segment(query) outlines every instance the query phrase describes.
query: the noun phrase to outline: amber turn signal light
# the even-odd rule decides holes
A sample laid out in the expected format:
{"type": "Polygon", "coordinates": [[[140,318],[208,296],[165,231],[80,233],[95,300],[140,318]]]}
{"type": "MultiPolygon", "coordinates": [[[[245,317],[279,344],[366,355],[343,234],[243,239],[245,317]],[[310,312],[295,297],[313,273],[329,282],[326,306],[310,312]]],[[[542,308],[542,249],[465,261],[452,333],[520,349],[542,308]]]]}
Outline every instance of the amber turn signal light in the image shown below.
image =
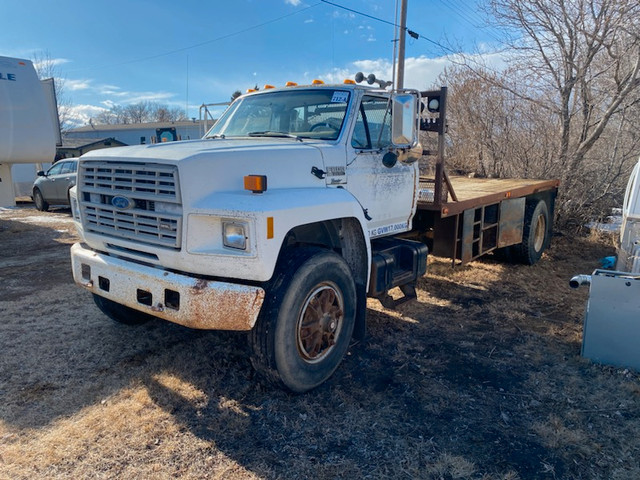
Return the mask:
{"type": "Polygon", "coordinates": [[[264,193],[267,189],[267,177],[264,175],[249,175],[244,177],[244,188],[253,192],[251,193],[264,193]]]}

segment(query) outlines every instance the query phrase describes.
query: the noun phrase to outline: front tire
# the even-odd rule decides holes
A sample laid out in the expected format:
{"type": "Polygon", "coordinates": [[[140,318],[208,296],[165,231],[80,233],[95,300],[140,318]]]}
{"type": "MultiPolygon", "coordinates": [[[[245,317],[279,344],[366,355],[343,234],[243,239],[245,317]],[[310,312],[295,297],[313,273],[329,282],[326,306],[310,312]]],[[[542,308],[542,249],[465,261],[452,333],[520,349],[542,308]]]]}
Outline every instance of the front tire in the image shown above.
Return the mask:
{"type": "Polygon", "coordinates": [[[103,313],[113,320],[119,323],[129,325],[136,325],[144,323],[154,318],[153,316],[138,311],[126,306],[120,304],[96,294],[93,294],[93,299],[95,304],[103,313]]]}
{"type": "Polygon", "coordinates": [[[35,188],[33,192],[33,196],[35,205],[38,211],[48,211],[49,207],[49,203],[45,201],[43,196],[41,192],[38,188],[35,188]]]}
{"type": "Polygon", "coordinates": [[[249,335],[249,344],[252,351],[251,361],[257,371],[271,383],[296,393],[302,393],[317,387],[331,376],[342,360],[348,348],[355,322],[356,306],[356,293],[355,284],[349,267],[343,258],[331,251],[319,249],[296,248],[284,254],[267,288],[267,296],[256,325],[249,335]]]}

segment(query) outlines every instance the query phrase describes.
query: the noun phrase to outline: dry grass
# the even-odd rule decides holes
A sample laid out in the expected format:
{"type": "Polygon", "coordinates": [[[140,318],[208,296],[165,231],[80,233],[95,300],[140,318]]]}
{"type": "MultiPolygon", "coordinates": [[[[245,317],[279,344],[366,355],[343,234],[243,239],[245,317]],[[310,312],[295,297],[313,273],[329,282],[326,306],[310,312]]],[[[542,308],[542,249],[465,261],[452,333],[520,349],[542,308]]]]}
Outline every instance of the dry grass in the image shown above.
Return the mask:
{"type": "Polygon", "coordinates": [[[490,258],[453,271],[446,259],[430,258],[429,274],[419,282],[419,300],[391,312],[370,300],[368,342],[353,347],[332,380],[309,394],[294,397],[264,386],[254,377],[241,334],[193,331],[159,321],[132,328],[109,322],[93,305],[89,295],[72,284],[67,250],[74,237],[65,211],[42,216],[25,208],[0,212],[0,318],[0,478],[215,478],[226,479],[363,478],[509,480],[540,479],[640,479],[640,375],[628,370],[592,364],[579,357],[587,289],[572,291],[566,286],[571,275],[593,271],[602,256],[614,254],[611,245],[599,239],[558,237],[537,267],[503,265],[490,258]]]}

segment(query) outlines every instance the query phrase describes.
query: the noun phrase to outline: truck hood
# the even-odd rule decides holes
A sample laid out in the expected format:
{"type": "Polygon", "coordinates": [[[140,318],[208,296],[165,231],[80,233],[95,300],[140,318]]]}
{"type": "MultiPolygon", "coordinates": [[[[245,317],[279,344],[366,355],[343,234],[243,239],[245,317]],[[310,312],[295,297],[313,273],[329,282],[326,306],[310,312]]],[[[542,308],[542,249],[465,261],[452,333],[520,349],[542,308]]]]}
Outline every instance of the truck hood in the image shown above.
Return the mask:
{"type": "Polygon", "coordinates": [[[92,161],[114,161],[126,163],[159,163],[176,165],[178,169],[183,201],[194,202],[213,192],[244,190],[244,175],[266,175],[268,180],[268,190],[280,188],[296,188],[325,187],[325,181],[311,174],[312,167],[324,169],[323,155],[320,151],[326,148],[340,148],[334,145],[300,142],[294,139],[252,138],[250,139],[209,139],[112,148],[91,151],[81,157],[81,162],[92,161]]]}
{"type": "Polygon", "coordinates": [[[159,143],[155,144],[118,147],[106,149],[94,150],[83,155],[83,159],[91,159],[118,160],[135,162],[156,160],[162,163],[176,163],[204,155],[215,155],[233,152],[235,154],[242,152],[252,156],[263,150],[271,152],[275,150],[294,151],[317,151],[316,142],[299,142],[294,139],[268,138],[255,137],[257,138],[227,139],[208,139],[159,143]]]}

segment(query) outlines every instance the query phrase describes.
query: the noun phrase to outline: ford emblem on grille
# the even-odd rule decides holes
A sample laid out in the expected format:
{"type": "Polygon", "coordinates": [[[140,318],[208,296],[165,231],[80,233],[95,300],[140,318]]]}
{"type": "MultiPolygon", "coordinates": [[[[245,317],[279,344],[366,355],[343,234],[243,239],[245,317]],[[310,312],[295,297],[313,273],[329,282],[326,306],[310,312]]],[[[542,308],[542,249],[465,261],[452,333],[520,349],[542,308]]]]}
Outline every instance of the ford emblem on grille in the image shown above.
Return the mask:
{"type": "Polygon", "coordinates": [[[115,207],[119,209],[126,209],[130,208],[134,205],[133,201],[126,197],[122,196],[114,196],[111,201],[111,204],[115,207]]]}

